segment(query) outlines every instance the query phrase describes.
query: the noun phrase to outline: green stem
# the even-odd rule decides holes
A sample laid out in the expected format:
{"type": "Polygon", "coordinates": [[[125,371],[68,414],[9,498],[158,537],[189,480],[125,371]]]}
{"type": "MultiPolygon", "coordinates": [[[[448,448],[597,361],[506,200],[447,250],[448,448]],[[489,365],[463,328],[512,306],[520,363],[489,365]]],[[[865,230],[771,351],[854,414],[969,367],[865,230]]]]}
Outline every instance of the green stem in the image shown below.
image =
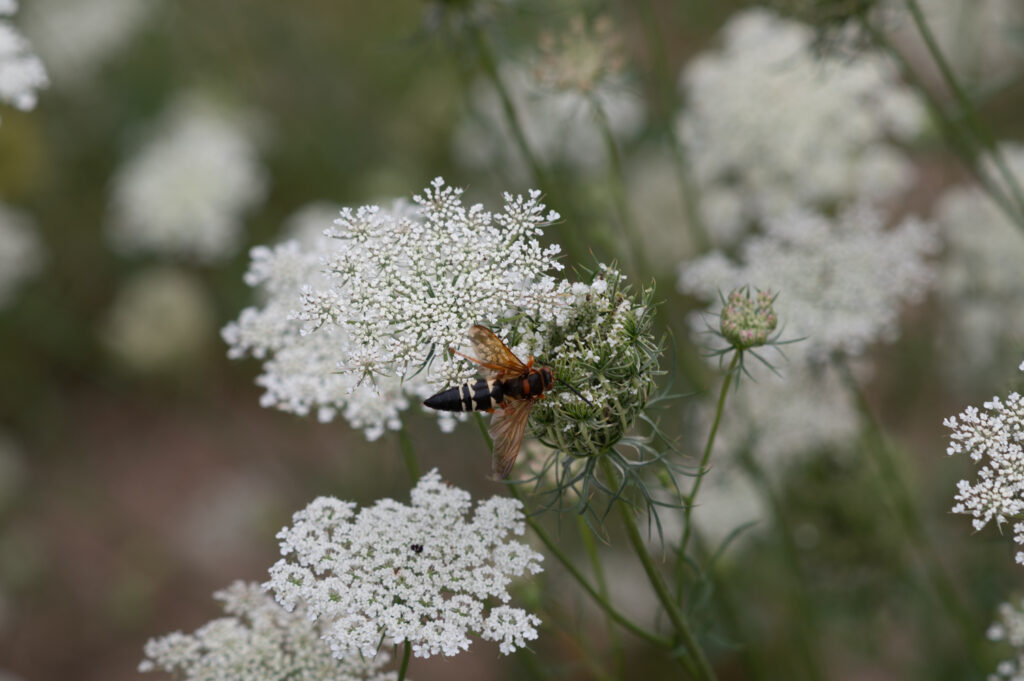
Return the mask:
{"type": "Polygon", "coordinates": [[[968,170],[978,183],[1010,220],[1024,229],[1024,217],[1016,209],[1009,197],[977,165],[975,143],[970,135],[963,131],[957,121],[948,115],[942,105],[907,59],[882,31],[877,28],[865,17],[861,17],[861,25],[879,47],[885,50],[896,63],[905,79],[921,94],[934,118],[938,121],[947,140],[954,150],[961,158],[968,170]]]}
{"type": "Polygon", "coordinates": [[[693,484],[689,493],[684,500],[686,507],[684,513],[684,532],[677,553],[680,560],[684,557],[691,534],[691,516],[697,494],[706,471],[715,440],[723,414],[726,397],[741,356],[741,351],[736,350],[733,355],[721,387],[717,403],[715,415],[703,452],[699,468],[695,474],[693,484]]]}
{"type": "Polygon", "coordinates": [[[944,80],[958,102],[968,126],[976,136],[981,145],[988,149],[998,170],[1012,195],[1017,207],[1018,212],[1024,214],[1024,196],[1015,176],[1009,168],[998,145],[978,117],[972,101],[963,88],[942,52],[916,0],[905,0],[906,5],[920,34],[926,45],[929,52],[936,63],[944,80]]]}
{"type": "MultiPolygon", "coordinates": [[[[608,599],[604,598],[598,590],[593,587],[568,556],[537,522],[533,516],[526,515],[526,522],[535,533],[549,551],[581,586],[607,614],[613,621],[640,638],[660,647],[671,648],[673,643],[647,631],[635,624],[615,609],[608,599]]],[[[479,412],[474,412],[474,417],[489,448],[494,446],[483,419],[479,412]]],[[[525,504],[517,486],[509,485],[511,496],[525,504]]]]}
{"type": "Polygon", "coordinates": [[[639,276],[651,271],[643,249],[641,236],[637,232],[627,197],[625,174],[617,144],[605,111],[596,97],[591,95],[590,100],[605,147],[609,162],[610,176],[609,188],[619,216],[620,223],[624,231],[631,263],[634,273],[639,276]]]}
{"type": "Polygon", "coordinates": [[[815,681],[821,681],[825,678],[822,671],[823,665],[819,654],[820,644],[817,634],[819,628],[816,613],[807,595],[805,588],[807,581],[801,565],[792,527],[785,512],[782,502],[765,473],[749,449],[745,447],[740,454],[740,461],[752,482],[761,492],[768,503],[774,517],[774,524],[780,538],[783,556],[788,566],[787,574],[790,584],[791,599],[797,609],[796,625],[799,633],[796,643],[809,678],[815,681]]]}
{"type": "MultiPolygon", "coordinates": [[[[634,517],[632,509],[620,499],[617,503],[629,540],[643,567],[650,583],[663,606],[676,633],[689,657],[695,677],[701,681],[712,681],[717,678],[704,652],[692,631],[683,613],[678,606],[661,573],[647,549],[634,517]]],[[[607,456],[602,456],[601,461],[602,469],[608,479],[606,484],[613,489],[617,489],[615,468],[607,456]]]]}
{"type": "Polygon", "coordinates": [[[421,472],[415,454],[411,440],[405,427],[404,426],[398,430],[398,438],[403,460],[412,483],[415,485],[421,477],[421,472]]]}
{"type": "Polygon", "coordinates": [[[404,681],[406,675],[411,653],[411,644],[407,639],[404,644],[404,650],[398,674],[397,681],[404,681]]]}
{"type": "Polygon", "coordinates": [[[941,557],[932,542],[918,513],[915,500],[898,462],[894,450],[888,443],[862,391],[846,361],[841,358],[836,362],[843,378],[856,402],[867,429],[867,435],[871,440],[871,446],[866,447],[879,473],[879,479],[903,527],[910,539],[933,592],[938,598],[939,602],[960,628],[963,641],[974,661],[983,669],[986,664],[986,658],[979,643],[978,634],[982,631],[979,624],[960,599],[952,582],[943,569],[941,557]]]}
{"type": "MultiPolygon", "coordinates": [[[[576,514],[577,527],[589,559],[600,596],[610,603],[610,598],[603,568],[601,563],[593,533],[587,525],[585,518],[582,514],[576,514]]],[[[611,642],[612,656],[618,666],[622,667],[623,655],[621,641],[617,631],[613,626],[613,622],[606,611],[605,617],[609,633],[609,638],[611,642]]]]}

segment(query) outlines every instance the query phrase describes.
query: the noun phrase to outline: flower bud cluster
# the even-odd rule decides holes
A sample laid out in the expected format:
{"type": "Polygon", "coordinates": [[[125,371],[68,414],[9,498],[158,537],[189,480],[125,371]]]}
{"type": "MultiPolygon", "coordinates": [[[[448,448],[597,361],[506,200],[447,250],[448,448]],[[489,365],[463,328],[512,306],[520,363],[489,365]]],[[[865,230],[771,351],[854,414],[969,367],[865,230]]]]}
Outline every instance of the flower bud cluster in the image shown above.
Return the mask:
{"type": "Polygon", "coordinates": [[[720,315],[720,326],[723,336],[739,351],[766,344],[772,331],[776,328],[778,320],[773,308],[774,298],[770,292],[759,290],[755,298],[751,299],[748,286],[730,292],[727,302],[720,315]]]}

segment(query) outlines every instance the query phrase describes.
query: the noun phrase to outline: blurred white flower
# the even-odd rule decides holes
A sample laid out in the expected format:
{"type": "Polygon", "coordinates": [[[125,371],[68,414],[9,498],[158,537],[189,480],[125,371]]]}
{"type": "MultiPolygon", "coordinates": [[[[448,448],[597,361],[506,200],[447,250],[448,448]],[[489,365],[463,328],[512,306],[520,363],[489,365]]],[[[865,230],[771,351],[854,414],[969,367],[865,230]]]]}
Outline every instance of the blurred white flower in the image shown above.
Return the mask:
{"type": "Polygon", "coordinates": [[[38,272],[43,262],[43,248],[31,219],[28,215],[0,203],[0,308],[10,303],[16,292],[23,282],[38,272]]]}
{"type": "Polygon", "coordinates": [[[21,110],[30,110],[35,107],[37,100],[37,91],[50,85],[47,74],[42,62],[32,51],[32,47],[27,39],[8,21],[2,17],[14,15],[18,8],[17,0],[1,0],[0,5],[0,102],[5,102],[21,110]]]}
{"type": "MultiPolygon", "coordinates": [[[[564,165],[578,172],[588,173],[604,167],[605,145],[595,117],[593,102],[597,101],[607,117],[612,132],[618,140],[625,141],[639,133],[645,119],[645,109],[641,99],[627,89],[621,80],[603,79],[589,94],[571,90],[551,90],[538,84],[527,64],[507,61],[499,67],[500,77],[513,102],[529,148],[544,166],[564,165]]],[[[456,126],[453,139],[454,153],[460,162],[472,168],[493,170],[500,167],[501,177],[527,181],[530,177],[530,170],[507,123],[501,100],[489,81],[481,79],[472,86],[469,97],[470,107],[456,126]]]]}
{"type": "Polygon", "coordinates": [[[130,41],[158,4],[158,0],[33,0],[25,8],[23,25],[35,48],[46,64],[55,85],[67,87],[85,84],[96,69],[130,41]]]}
{"type": "Polygon", "coordinates": [[[100,331],[101,338],[117,359],[131,369],[142,372],[179,371],[201,355],[203,350],[214,336],[214,309],[208,293],[197,278],[181,270],[168,267],[151,267],[133,276],[118,293],[100,331]]]}
{"type": "MultiPolygon", "coordinates": [[[[246,310],[222,331],[233,358],[249,354],[265,362],[258,382],[267,389],[262,403],[302,415],[316,409],[321,420],[330,420],[339,412],[372,440],[387,429],[401,428],[399,416],[411,399],[422,400],[442,386],[460,382],[474,373],[463,361],[440,359],[446,348],[465,346],[468,327],[475,323],[495,324],[498,320],[529,313],[539,319],[552,319],[561,308],[549,270],[559,270],[557,246],[542,248],[537,240],[544,225],[559,217],[538,202],[538,192],[528,198],[507,196],[503,213],[488,213],[480,206],[464,207],[459,191],[437,179],[415,203],[398,202],[390,212],[375,205],[343,210],[328,235],[308,236],[306,244],[293,240],[271,248],[255,247],[246,282],[261,289],[266,303],[246,310]]],[[[454,426],[453,414],[437,413],[443,428],[454,426]]]]}
{"type": "Polygon", "coordinates": [[[525,528],[521,502],[499,495],[477,504],[470,518],[471,500],[468,493],[443,483],[436,469],[421,478],[411,493],[410,507],[388,498],[356,512],[356,504],[322,496],[294,515],[293,524],[278,533],[284,558],[271,568],[268,586],[287,610],[307,603],[307,612],[337,656],[373,655],[381,645],[411,643],[415,656],[452,655],[469,648],[471,632],[498,643],[502,653],[509,654],[537,637],[538,617],[506,605],[510,598],[507,589],[512,577],[540,573],[542,556],[508,536],[524,534],[525,528]]]}
{"type": "Polygon", "coordinates": [[[358,655],[336,658],[323,638],[322,626],[307,616],[307,609],[299,605],[288,611],[277,604],[259,585],[238,582],[214,594],[228,616],[210,621],[191,634],[176,632],[147,642],[145,646],[146,659],[138,666],[144,672],[160,670],[175,674],[185,681],[281,681],[285,679],[301,681],[394,681],[398,674],[381,671],[390,659],[385,652],[364,657],[358,655]]]}
{"type": "Polygon", "coordinates": [[[179,100],[170,108],[142,146],[119,167],[113,180],[110,210],[109,238],[115,248],[126,253],[154,253],[175,258],[189,258],[204,262],[211,262],[229,257],[236,252],[243,238],[243,216],[263,200],[267,187],[266,174],[257,157],[257,150],[243,120],[194,95],[179,100]]]}
{"type": "MultiPolygon", "coordinates": [[[[970,406],[957,416],[946,418],[942,424],[952,430],[947,455],[966,453],[979,467],[977,481],[960,480],[952,512],[972,515],[974,529],[981,530],[993,519],[999,527],[1011,520],[1017,520],[1024,511],[1024,400],[1019,393],[1013,392],[1004,401],[997,396],[984,403],[982,409],[970,406]]],[[[1024,546],[1024,522],[1015,522],[1013,528],[1014,542],[1024,546]]],[[[1016,553],[1016,561],[1024,565],[1024,550],[1016,553]]],[[[1024,371],[1024,362],[1019,368],[1024,371]]]]}
{"type": "Polygon", "coordinates": [[[797,359],[824,360],[834,351],[857,356],[873,341],[894,339],[898,334],[898,321],[901,304],[920,302],[934,279],[933,266],[926,259],[939,248],[933,226],[911,217],[887,231],[878,212],[861,204],[845,211],[835,219],[809,212],[796,212],[768,220],[764,235],[752,236],[741,244],[738,264],[718,250],[680,266],[679,290],[715,301],[720,292],[750,284],[779,294],[774,306],[786,338],[807,338],[786,348],[786,354],[797,359]]]}
{"type": "MultiPolygon", "coordinates": [[[[947,370],[955,373],[960,380],[984,377],[992,370],[994,362],[1019,349],[1024,342],[1024,279],[1020,275],[1024,254],[1024,233],[982,189],[961,186],[950,189],[937,203],[934,214],[947,248],[939,272],[938,291],[948,312],[946,319],[951,327],[943,333],[941,340],[956,361],[943,363],[947,370]]],[[[1024,184],[1024,145],[1004,144],[1002,149],[1011,171],[1024,184]]]]}
{"type": "Polygon", "coordinates": [[[996,673],[988,675],[988,681],[1024,681],[1024,599],[1018,599],[1016,603],[1012,602],[1005,602],[999,605],[997,611],[997,618],[987,631],[987,636],[991,641],[1004,643],[1014,648],[1014,657],[999,663],[996,668],[996,673]]]}
{"type": "Polygon", "coordinates": [[[907,140],[920,133],[926,121],[923,107],[908,88],[899,85],[890,62],[882,56],[863,51],[853,60],[840,55],[818,54],[813,50],[814,30],[761,9],[749,9],[734,16],[722,30],[722,47],[691,60],[681,77],[687,107],[680,114],[677,124],[701,191],[714,193],[701,210],[709,231],[720,243],[737,231],[738,223],[773,217],[799,206],[821,208],[853,200],[880,201],[899,194],[912,181],[912,164],[889,140],[907,140]]]}

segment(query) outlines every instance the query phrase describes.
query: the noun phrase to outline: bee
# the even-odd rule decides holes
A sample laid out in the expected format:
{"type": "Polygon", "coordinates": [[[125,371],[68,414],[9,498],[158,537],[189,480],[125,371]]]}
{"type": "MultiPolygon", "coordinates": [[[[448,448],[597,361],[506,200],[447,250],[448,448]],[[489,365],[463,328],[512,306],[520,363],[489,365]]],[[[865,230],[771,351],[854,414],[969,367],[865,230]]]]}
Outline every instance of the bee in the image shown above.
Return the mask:
{"type": "Polygon", "coordinates": [[[477,364],[483,379],[469,382],[440,392],[425,400],[424,404],[430,408],[447,411],[494,411],[488,431],[493,441],[492,472],[496,479],[507,478],[517,457],[531,410],[537,400],[543,399],[544,393],[554,387],[555,377],[552,368],[547,366],[535,367],[532,355],[525,364],[488,328],[476,324],[469,329],[468,336],[479,359],[451,350],[456,354],[477,364]]]}

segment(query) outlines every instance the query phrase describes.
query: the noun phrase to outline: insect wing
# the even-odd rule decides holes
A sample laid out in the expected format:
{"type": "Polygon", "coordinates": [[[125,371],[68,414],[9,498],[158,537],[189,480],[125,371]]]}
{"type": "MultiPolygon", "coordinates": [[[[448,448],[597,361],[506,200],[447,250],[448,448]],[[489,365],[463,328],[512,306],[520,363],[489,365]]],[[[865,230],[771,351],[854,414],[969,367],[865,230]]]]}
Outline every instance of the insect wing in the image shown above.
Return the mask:
{"type": "Polygon", "coordinates": [[[520,374],[528,372],[527,368],[490,329],[479,325],[474,325],[469,329],[468,336],[481,365],[481,374],[488,378],[496,378],[503,374],[520,374]]]}
{"type": "Polygon", "coordinates": [[[526,400],[508,399],[504,408],[494,413],[488,432],[493,440],[492,473],[495,479],[503,479],[507,478],[517,457],[524,434],[529,415],[534,404],[534,400],[526,400]]]}

